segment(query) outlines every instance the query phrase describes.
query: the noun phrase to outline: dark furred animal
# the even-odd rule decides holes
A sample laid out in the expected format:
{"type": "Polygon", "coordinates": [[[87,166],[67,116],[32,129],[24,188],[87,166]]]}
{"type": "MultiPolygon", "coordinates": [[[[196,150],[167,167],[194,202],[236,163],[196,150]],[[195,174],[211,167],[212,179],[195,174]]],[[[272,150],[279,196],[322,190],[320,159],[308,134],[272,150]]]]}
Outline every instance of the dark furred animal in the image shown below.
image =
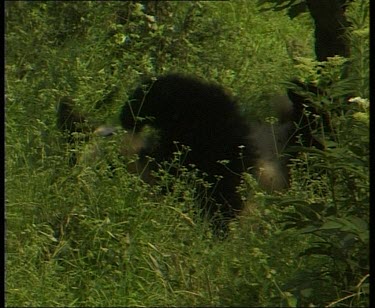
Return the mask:
{"type": "MultiPolygon", "coordinates": [[[[128,101],[122,108],[120,117],[122,125],[128,132],[119,132],[116,127],[99,126],[89,122],[79,113],[75,111],[72,100],[65,98],[60,100],[57,123],[60,130],[66,132],[67,141],[74,147],[77,141],[76,131],[83,133],[82,141],[88,146],[80,153],[71,158],[71,164],[90,163],[98,159],[106,158],[101,149],[105,143],[96,144],[97,138],[110,136],[117,131],[122,136],[119,140],[119,157],[123,157],[129,172],[139,173],[146,182],[153,184],[155,179],[149,171],[158,169],[158,163],[172,160],[177,152],[184,145],[190,148],[182,162],[185,167],[193,165],[205,175],[205,179],[212,184],[205,199],[200,203],[204,215],[208,215],[217,231],[227,231],[229,221],[235,217],[243,208],[243,203],[236,190],[241,181],[241,173],[247,171],[252,173],[261,187],[268,192],[281,191],[289,186],[288,169],[289,157],[295,157],[293,146],[301,144],[307,147],[314,146],[323,150],[323,146],[312,134],[318,127],[314,117],[319,112],[298,89],[302,86],[295,81],[295,86],[288,91],[288,96],[276,96],[271,99],[279,121],[273,124],[255,120],[249,123],[242,117],[234,99],[219,86],[196,78],[177,74],[170,74],[156,79],[149,79],[136,89],[128,101]],[[139,160],[128,162],[126,158],[131,158],[134,154],[138,154],[139,160]],[[155,128],[155,132],[143,129],[146,125],[155,128]],[[157,163],[149,162],[147,156],[153,157],[157,163]],[[305,108],[310,111],[310,115],[304,113],[305,108]]],[[[177,167],[169,169],[173,176],[178,173],[177,167]]],[[[307,87],[310,92],[317,93],[317,88],[307,87]]],[[[205,195],[205,189],[202,185],[201,195],[205,195]]]]}
{"type": "Polygon", "coordinates": [[[207,203],[203,202],[203,212],[213,218],[217,212],[221,214],[222,219],[212,219],[215,227],[225,231],[228,221],[233,218],[243,207],[242,201],[236,190],[241,180],[241,173],[245,171],[248,166],[255,166],[257,153],[250,142],[249,135],[250,130],[235,101],[218,85],[205,82],[199,79],[177,74],[171,74],[160,77],[156,80],[149,80],[138,87],[123,108],[120,117],[123,128],[138,133],[146,124],[159,131],[159,145],[150,155],[158,162],[167,161],[173,159],[173,153],[177,151],[177,146],[188,146],[190,150],[183,163],[186,166],[193,165],[208,175],[207,181],[214,184],[210,192],[212,199],[207,203]],[[222,161],[227,161],[226,165],[222,161]]]}

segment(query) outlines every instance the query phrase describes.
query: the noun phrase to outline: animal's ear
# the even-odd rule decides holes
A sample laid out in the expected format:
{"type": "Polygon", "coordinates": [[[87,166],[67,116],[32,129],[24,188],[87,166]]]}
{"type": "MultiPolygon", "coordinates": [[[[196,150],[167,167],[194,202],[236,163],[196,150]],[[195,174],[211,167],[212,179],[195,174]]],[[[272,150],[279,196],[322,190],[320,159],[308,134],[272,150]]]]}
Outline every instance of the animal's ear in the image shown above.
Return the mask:
{"type": "Polygon", "coordinates": [[[143,99],[143,95],[140,99],[136,97],[132,98],[126,103],[124,105],[121,110],[119,117],[121,125],[125,130],[131,130],[138,133],[142,130],[145,125],[151,124],[154,118],[153,116],[148,114],[149,110],[147,112],[143,99]]]}
{"type": "Polygon", "coordinates": [[[92,129],[87,123],[85,116],[79,113],[74,110],[74,105],[73,100],[69,97],[63,97],[60,101],[58,105],[57,116],[57,126],[59,130],[69,132],[67,133],[82,132],[84,133],[92,131],[92,129]]]}

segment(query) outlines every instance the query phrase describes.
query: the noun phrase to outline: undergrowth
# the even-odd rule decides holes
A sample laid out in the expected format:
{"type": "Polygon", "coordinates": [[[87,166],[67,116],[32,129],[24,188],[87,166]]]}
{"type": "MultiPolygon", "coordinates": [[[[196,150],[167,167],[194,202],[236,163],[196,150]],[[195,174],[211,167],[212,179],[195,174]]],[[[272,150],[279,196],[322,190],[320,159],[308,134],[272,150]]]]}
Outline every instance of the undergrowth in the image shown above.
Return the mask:
{"type": "Polygon", "coordinates": [[[305,306],[356,307],[369,305],[369,154],[368,1],[357,0],[351,3],[347,13],[352,23],[349,33],[352,44],[352,57],[349,62],[338,57],[322,64],[311,61],[312,41],[311,21],[305,16],[291,22],[282,12],[259,12],[253,1],[219,2],[147,2],[143,4],[130,2],[6,2],[6,129],[5,152],[6,258],[6,306],[203,306],[290,307],[305,306]],[[137,157],[118,158],[118,136],[88,144],[79,138],[73,147],[67,146],[56,126],[56,103],[64,96],[73,97],[77,108],[99,122],[115,124],[119,108],[126,100],[128,92],[139,80],[139,76],[169,72],[182,71],[220,82],[237,96],[246,115],[255,109],[262,115],[269,110],[260,98],[265,94],[280,92],[285,81],[297,76],[324,89],[322,96],[305,93],[313,104],[329,114],[331,127],[314,131],[328,145],[325,151],[299,148],[300,155],[291,163],[291,188],[286,192],[269,194],[261,190],[250,174],[245,174],[243,186],[239,190],[247,204],[244,213],[230,224],[230,235],[224,241],[215,238],[206,220],[199,215],[197,184],[205,183],[196,172],[182,168],[177,159],[154,174],[156,185],[149,185],[127,169],[137,157]],[[300,64],[294,67],[285,46],[295,43],[301,47],[294,53],[300,64]],[[98,160],[83,156],[101,148],[98,160]],[[179,171],[179,177],[172,177],[167,171],[171,166],[179,171]],[[342,67],[348,64],[350,68],[346,77],[341,80],[342,67]],[[82,158],[72,167],[72,154],[82,158]]]}

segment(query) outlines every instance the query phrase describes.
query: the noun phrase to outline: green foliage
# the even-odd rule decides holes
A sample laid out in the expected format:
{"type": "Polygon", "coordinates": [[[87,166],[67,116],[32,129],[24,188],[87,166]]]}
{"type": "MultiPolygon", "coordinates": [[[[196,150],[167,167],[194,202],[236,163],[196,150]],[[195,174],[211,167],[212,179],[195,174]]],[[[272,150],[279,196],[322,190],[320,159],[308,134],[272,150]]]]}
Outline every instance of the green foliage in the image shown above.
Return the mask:
{"type": "MultiPolygon", "coordinates": [[[[312,133],[320,136],[327,148],[323,151],[315,149],[298,148],[305,154],[292,163],[292,185],[287,194],[277,198],[277,205],[282,208],[284,229],[296,229],[301,236],[306,234],[310,244],[299,256],[305,260],[305,266],[300,270],[285,284],[284,288],[296,296],[300,305],[319,304],[325,303],[329,306],[367,306],[369,297],[369,123],[369,102],[366,98],[354,97],[347,99],[350,94],[354,95],[361,92],[361,88],[353,88],[359,83],[352,83],[353,78],[349,75],[343,79],[341,71],[347,69],[344,59],[332,58],[327,63],[309,64],[304,63],[300,67],[304,73],[304,82],[318,85],[321,93],[306,93],[309,103],[328,116],[329,127],[317,124],[319,130],[312,133]],[[332,298],[332,294],[337,294],[337,299],[332,298]]],[[[318,122],[323,120],[317,117],[318,122]]]]}
{"type": "Polygon", "coordinates": [[[254,1],[221,2],[112,2],[90,1],[66,2],[6,2],[6,84],[6,141],[6,306],[13,306],[307,306],[366,306],[368,302],[368,244],[369,86],[368,1],[354,1],[347,10],[352,26],[350,30],[352,57],[349,62],[339,58],[318,65],[306,59],[313,54],[311,19],[302,15],[292,21],[280,12],[260,12],[254,1]],[[88,115],[89,120],[116,124],[118,110],[141,77],[172,71],[192,73],[221,83],[238,96],[244,111],[252,113],[255,108],[267,116],[269,109],[264,95],[282,91],[283,82],[296,75],[325,89],[320,96],[308,94],[311,102],[330,114],[333,132],[317,131],[329,147],[326,152],[307,150],[293,163],[291,190],[273,196],[262,192],[250,175],[246,175],[246,184],[240,190],[249,205],[241,217],[232,223],[229,238],[224,241],[215,240],[205,220],[199,218],[196,205],[202,197],[197,194],[197,186],[205,183],[196,172],[181,168],[182,153],[177,153],[176,160],[155,174],[159,184],[151,187],[126,169],[135,158],[120,159],[118,155],[119,134],[110,140],[92,139],[88,146],[80,137],[74,147],[68,147],[56,127],[56,107],[61,97],[71,97],[77,109],[88,115]],[[75,167],[68,166],[72,152],[79,156],[96,151],[100,147],[99,161],[82,158],[75,167]],[[178,169],[179,177],[171,177],[166,168],[178,169]],[[301,59],[297,67],[292,66],[291,47],[295,58],[301,59]],[[341,80],[343,65],[349,73],[341,80]]]}
{"type": "Polygon", "coordinates": [[[370,54],[369,47],[370,42],[369,37],[369,1],[363,0],[353,2],[348,8],[348,12],[347,14],[349,22],[351,23],[351,27],[348,33],[351,44],[350,49],[351,47],[352,63],[350,70],[352,76],[356,76],[358,78],[354,78],[355,84],[354,88],[358,90],[357,95],[364,98],[368,98],[370,86],[369,83],[370,78],[369,77],[370,63],[369,58],[370,54]]]}

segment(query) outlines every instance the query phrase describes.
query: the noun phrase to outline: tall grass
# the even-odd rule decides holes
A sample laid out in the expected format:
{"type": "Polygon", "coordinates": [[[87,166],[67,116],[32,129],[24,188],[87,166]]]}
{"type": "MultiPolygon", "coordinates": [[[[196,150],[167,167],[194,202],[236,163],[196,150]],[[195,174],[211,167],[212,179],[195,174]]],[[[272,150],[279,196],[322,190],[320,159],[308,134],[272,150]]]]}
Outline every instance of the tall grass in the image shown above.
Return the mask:
{"type": "MultiPolygon", "coordinates": [[[[67,146],[56,128],[56,102],[65,95],[73,97],[77,108],[96,120],[116,123],[118,109],[125,101],[129,90],[138,80],[139,75],[173,70],[190,72],[222,83],[238,95],[246,113],[259,106],[262,115],[267,108],[262,107],[262,94],[282,91],[282,83],[296,72],[284,45],[296,42],[302,45],[299,56],[308,56],[312,49],[310,21],[306,15],[292,22],[281,12],[259,13],[251,0],[222,3],[162,2],[154,9],[150,3],[145,11],[140,5],[129,2],[8,2],[6,10],[6,162],[6,306],[18,306],[283,306],[292,307],[304,305],[359,306],[368,304],[368,257],[366,249],[368,241],[368,108],[364,99],[354,103],[347,113],[335,118],[339,133],[339,145],[324,153],[305,153],[293,164],[291,189],[287,193],[270,195],[261,190],[250,176],[240,191],[249,204],[243,215],[232,223],[229,237],[221,242],[213,236],[207,222],[197,214],[196,174],[182,169],[179,178],[173,178],[163,169],[158,173],[159,184],[150,186],[128,171],[126,161],[118,159],[116,139],[104,143],[102,159],[89,164],[84,162],[71,167],[68,162],[73,150],[80,156],[87,146],[79,143],[73,148],[67,146]]],[[[362,78],[355,85],[356,93],[366,99],[368,91],[367,48],[368,31],[365,1],[355,1],[348,10],[354,21],[353,42],[357,49],[353,53],[353,72],[362,78]]]]}

